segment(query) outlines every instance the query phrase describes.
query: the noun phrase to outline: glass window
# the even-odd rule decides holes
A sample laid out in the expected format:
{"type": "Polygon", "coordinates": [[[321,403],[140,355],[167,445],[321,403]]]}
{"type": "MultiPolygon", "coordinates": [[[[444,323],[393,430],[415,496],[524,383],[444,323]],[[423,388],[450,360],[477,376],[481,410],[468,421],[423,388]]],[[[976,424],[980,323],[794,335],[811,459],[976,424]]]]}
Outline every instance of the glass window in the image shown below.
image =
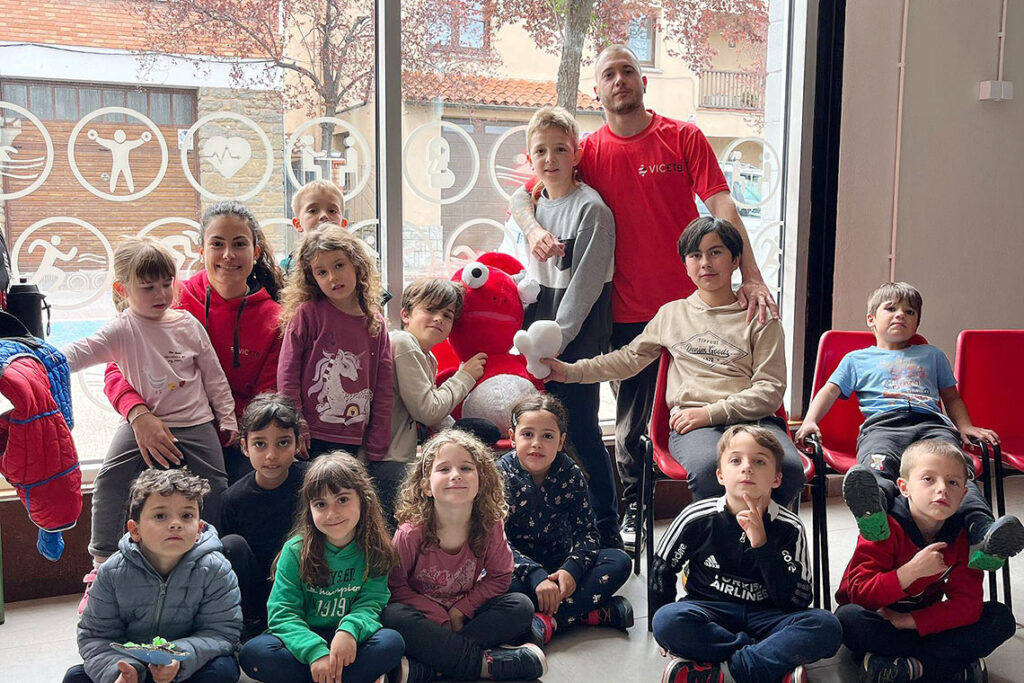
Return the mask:
{"type": "Polygon", "coordinates": [[[29,86],[30,110],[39,117],[44,120],[52,119],[54,117],[53,102],[53,89],[49,86],[29,86]]]}
{"type": "Polygon", "coordinates": [[[655,61],[655,17],[639,17],[631,20],[629,24],[629,46],[637,56],[642,66],[653,66],[655,61]]]}
{"type": "Polygon", "coordinates": [[[126,104],[127,108],[131,109],[140,113],[140,114],[148,116],[147,93],[133,90],[126,93],[126,104]]]}
{"type": "Polygon", "coordinates": [[[79,112],[82,117],[101,107],[100,90],[92,88],[84,88],[79,90],[79,112]]]}
{"type": "Polygon", "coordinates": [[[177,125],[191,125],[194,121],[194,111],[195,100],[193,96],[186,94],[176,94],[173,94],[173,123],[177,125]]]}
{"type": "Polygon", "coordinates": [[[171,123],[171,104],[170,93],[151,92],[149,96],[150,118],[158,125],[165,125],[171,123]]]}
{"type": "MultiPolygon", "coordinates": [[[[28,107],[28,91],[26,86],[19,84],[3,84],[3,99],[17,105],[26,108],[28,107]]],[[[14,111],[8,111],[4,116],[12,118],[20,118],[14,111]]]]}
{"type": "Polygon", "coordinates": [[[67,87],[54,87],[56,109],[55,116],[57,120],[73,121],[78,119],[78,92],[75,88],[67,87]]]}
{"type": "MultiPolygon", "coordinates": [[[[102,96],[103,107],[125,107],[126,98],[126,94],[124,90],[103,89],[102,96]]],[[[104,121],[108,123],[121,123],[125,121],[125,117],[122,113],[104,114],[104,121]]]]}
{"type": "Polygon", "coordinates": [[[460,47],[472,49],[479,49],[484,47],[485,33],[485,25],[482,1],[481,2],[469,3],[467,13],[460,25],[460,29],[459,43],[460,47]]]}

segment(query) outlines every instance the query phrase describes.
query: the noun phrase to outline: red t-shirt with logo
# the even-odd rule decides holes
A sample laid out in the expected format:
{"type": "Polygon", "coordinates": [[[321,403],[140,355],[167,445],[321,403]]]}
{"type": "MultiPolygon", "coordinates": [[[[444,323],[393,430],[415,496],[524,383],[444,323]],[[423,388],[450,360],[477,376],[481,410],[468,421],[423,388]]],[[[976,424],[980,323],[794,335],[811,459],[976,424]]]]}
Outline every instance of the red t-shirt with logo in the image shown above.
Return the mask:
{"type": "Polygon", "coordinates": [[[598,191],[615,216],[616,228],[615,266],[612,296],[613,320],[620,323],[649,321],[661,306],[669,301],[686,297],[695,289],[677,252],[677,241],[684,228],[698,216],[694,194],[705,200],[718,192],[730,190],[710,143],[696,125],[663,117],[649,110],[654,119],[642,132],[629,137],[616,136],[606,124],[585,139],[580,167],[583,180],[598,191]]]}

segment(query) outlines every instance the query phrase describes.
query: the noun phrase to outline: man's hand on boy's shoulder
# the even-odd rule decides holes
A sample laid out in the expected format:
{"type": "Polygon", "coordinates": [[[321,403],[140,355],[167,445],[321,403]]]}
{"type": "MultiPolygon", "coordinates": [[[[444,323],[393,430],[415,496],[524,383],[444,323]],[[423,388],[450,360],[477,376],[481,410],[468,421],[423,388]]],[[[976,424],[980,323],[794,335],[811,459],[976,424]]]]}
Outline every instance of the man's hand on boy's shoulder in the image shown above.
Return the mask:
{"type": "Polygon", "coordinates": [[[778,306],[768,288],[764,282],[751,280],[742,283],[736,295],[739,303],[747,308],[747,322],[751,321],[756,315],[759,323],[763,324],[770,320],[778,320],[780,316],[778,306]]]}

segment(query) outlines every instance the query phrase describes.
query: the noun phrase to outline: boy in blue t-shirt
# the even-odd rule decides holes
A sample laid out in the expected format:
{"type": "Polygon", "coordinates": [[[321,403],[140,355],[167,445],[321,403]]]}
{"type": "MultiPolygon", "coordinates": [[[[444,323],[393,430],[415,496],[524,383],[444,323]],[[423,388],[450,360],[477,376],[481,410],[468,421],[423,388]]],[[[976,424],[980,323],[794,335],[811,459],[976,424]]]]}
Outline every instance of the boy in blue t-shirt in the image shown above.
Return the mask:
{"type": "MultiPolygon", "coordinates": [[[[888,508],[898,493],[896,486],[903,450],[922,439],[937,439],[957,445],[975,439],[998,443],[996,432],[973,425],[945,355],[933,345],[910,345],[920,323],[922,296],[913,286],[902,282],[882,284],[868,300],[867,325],[874,333],[877,345],[848,353],[812,401],[796,437],[798,442],[820,431],[817,425],[838,398],[847,398],[855,391],[865,418],[857,440],[857,465],[849,470],[843,484],[844,498],[855,516],[862,537],[872,542],[889,538],[888,508]]],[[[1007,558],[1024,549],[1024,526],[1012,515],[996,520],[973,479],[972,461],[965,457],[971,478],[961,509],[972,546],[970,567],[992,571],[1001,567],[1007,558]]]]}

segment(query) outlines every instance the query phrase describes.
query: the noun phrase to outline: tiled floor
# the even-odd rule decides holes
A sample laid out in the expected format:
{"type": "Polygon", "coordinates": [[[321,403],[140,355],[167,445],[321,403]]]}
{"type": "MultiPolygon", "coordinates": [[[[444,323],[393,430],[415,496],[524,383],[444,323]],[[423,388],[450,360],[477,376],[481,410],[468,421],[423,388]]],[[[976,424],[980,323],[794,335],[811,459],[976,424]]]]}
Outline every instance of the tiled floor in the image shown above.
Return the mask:
{"type": "MultiPolygon", "coordinates": [[[[646,611],[643,575],[630,578],[623,591],[635,605],[636,625],[628,635],[608,629],[583,629],[556,639],[548,649],[549,672],[544,683],[563,683],[621,681],[658,681],[665,662],[659,655],[653,639],[646,630],[646,611]]],[[[75,643],[76,607],[79,595],[16,603],[7,606],[7,622],[0,627],[0,681],[7,683],[30,683],[59,681],[68,667],[80,661],[75,643]]],[[[831,578],[834,592],[856,540],[853,521],[839,498],[829,499],[831,578]]],[[[988,659],[991,683],[1024,682],[1024,630],[1018,629],[1016,635],[988,659]]],[[[857,682],[857,673],[845,652],[841,651],[839,656],[813,665],[808,676],[815,682],[857,682]]],[[[1024,476],[1008,480],[1007,496],[1012,502],[1008,511],[1024,517],[1024,476]]],[[[1013,587],[1019,620],[1024,619],[1024,563],[1017,560],[1013,573],[1013,587]]],[[[807,504],[801,513],[810,530],[810,510],[807,504]]]]}

